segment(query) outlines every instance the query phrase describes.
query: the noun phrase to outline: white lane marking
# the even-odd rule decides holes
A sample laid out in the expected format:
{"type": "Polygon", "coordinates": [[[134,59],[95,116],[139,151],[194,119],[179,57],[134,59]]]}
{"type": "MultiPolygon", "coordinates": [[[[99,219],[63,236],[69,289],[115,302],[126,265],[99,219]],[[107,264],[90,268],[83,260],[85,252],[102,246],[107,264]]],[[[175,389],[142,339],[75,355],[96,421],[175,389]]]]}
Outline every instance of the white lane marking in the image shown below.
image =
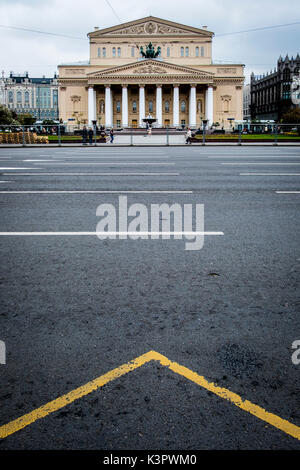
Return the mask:
{"type": "Polygon", "coordinates": [[[121,193],[136,194],[192,194],[194,191],[182,190],[123,190],[51,190],[34,190],[30,191],[0,191],[0,194],[117,194],[121,193]]]}
{"type": "Polygon", "coordinates": [[[63,173],[57,173],[53,172],[55,173],[18,173],[14,174],[8,173],[3,173],[3,175],[18,176],[178,176],[181,174],[179,173],[125,173],[107,173],[109,172],[103,173],[75,173],[71,172],[63,173]]]}
{"type": "Polygon", "coordinates": [[[300,173],[240,173],[240,176],[300,176],[300,173]]]}
{"type": "Polygon", "coordinates": [[[10,182],[14,183],[14,181],[6,181],[2,180],[1,182],[0,180],[0,184],[3,183],[10,183],[10,182]]]}
{"type": "Polygon", "coordinates": [[[173,235],[192,236],[202,235],[209,236],[220,236],[224,235],[224,232],[203,232],[197,231],[167,232],[97,232],[92,232],[0,232],[0,236],[99,236],[104,236],[102,235],[111,236],[122,236],[126,235],[131,236],[143,236],[169,236],[173,235]]]}
{"type": "Polygon", "coordinates": [[[136,166],[147,165],[157,166],[162,165],[160,166],[167,165],[175,165],[175,163],[147,162],[140,162],[142,163],[136,162],[102,162],[100,163],[96,162],[76,163],[62,162],[56,163],[47,163],[43,164],[46,166],[52,165],[50,166],[58,165],[62,165],[67,166],[65,165],[78,166],[85,166],[89,165],[91,166],[102,165],[106,166],[117,165],[134,165],[136,166]]]}
{"type": "MultiPolygon", "coordinates": [[[[110,156],[88,156],[82,155],[84,156],[68,156],[54,157],[53,160],[65,160],[69,159],[84,160],[101,160],[105,159],[110,160],[108,159],[119,160],[136,159],[141,159],[145,158],[150,159],[148,158],[155,159],[167,159],[171,157],[167,156],[156,156],[148,155],[150,156],[145,155],[141,156],[110,156]]],[[[51,160],[24,160],[27,161],[53,161],[51,160]]]]}
{"type": "Polygon", "coordinates": [[[231,162],[229,163],[221,163],[221,165],[237,165],[235,166],[242,165],[270,165],[268,166],[275,165],[282,166],[289,165],[291,166],[300,165],[300,163],[295,163],[287,162],[281,163],[275,162],[277,163],[271,162],[272,163],[264,162],[242,162],[234,163],[236,162],[231,162]]]}
{"type": "Polygon", "coordinates": [[[300,194],[300,191],[276,191],[277,194],[300,194]]]}
{"type": "Polygon", "coordinates": [[[54,158],[54,159],[47,160],[43,159],[28,159],[22,161],[26,162],[52,162],[54,160],[58,160],[54,158]]]}
{"type": "Polygon", "coordinates": [[[228,156],[222,155],[205,155],[209,158],[239,158],[243,159],[248,158],[300,158],[300,155],[240,155],[226,155],[228,156]]]}
{"type": "Polygon", "coordinates": [[[3,170],[35,170],[33,171],[37,170],[41,170],[43,168],[39,168],[33,167],[35,168],[29,167],[31,168],[27,167],[0,167],[0,171],[3,170]]]}

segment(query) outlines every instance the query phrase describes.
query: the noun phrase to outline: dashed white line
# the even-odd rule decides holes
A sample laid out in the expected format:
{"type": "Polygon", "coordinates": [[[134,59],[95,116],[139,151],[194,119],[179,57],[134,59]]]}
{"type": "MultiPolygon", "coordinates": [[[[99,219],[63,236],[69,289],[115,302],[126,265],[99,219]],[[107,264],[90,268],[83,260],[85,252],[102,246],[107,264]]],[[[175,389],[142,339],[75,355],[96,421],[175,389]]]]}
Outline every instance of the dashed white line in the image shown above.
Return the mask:
{"type": "Polygon", "coordinates": [[[0,191],[0,194],[119,194],[123,193],[134,194],[192,194],[194,191],[182,190],[169,190],[171,191],[165,190],[51,190],[31,190],[33,191],[27,190],[29,191],[0,191]]]}

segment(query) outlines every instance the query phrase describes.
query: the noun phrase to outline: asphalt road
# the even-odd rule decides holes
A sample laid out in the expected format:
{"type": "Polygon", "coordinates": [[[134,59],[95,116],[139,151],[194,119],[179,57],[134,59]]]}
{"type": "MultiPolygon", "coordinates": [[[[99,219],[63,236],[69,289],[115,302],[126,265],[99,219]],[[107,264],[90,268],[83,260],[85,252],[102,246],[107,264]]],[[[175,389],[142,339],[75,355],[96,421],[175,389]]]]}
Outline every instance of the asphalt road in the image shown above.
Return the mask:
{"type": "MultiPolygon", "coordinates": [[[[4,425],[150,351],[156,351],[217,385],[239,395],[292,425],[300,426],[300,366],[292,363],[292,343],[300,338],[299,262],[300,194],[275,191],[300,191],[300,149],[287,147],[194,147],[120,148],[109,146],[98,148],[54,148],[0,149],[0,231],[9,233],[0,237],[0,339],[6,343],[6,365],[1,365],[0,425],[4,425]],[[70,235],[28,236],[24,232],[94,232],[99,221],[95,209],[104,202],[117,206],[120,194],[128,196],[128,204],[204,204],[206,232],[224,232],[224,235],[206,235],[202,250],[187,251],[183,240],[99,240],[96,236],[70,235]],[[97,193],[92,191],[117,191],[113,193],[97,193]],[[16,237],[9,232],[23,232],[16,237]]],[[[0,440],[0,449],[181,449],[300,449],[300,440],[244,410],[155,361],[151,361],[89,394],[0,440]]]]}

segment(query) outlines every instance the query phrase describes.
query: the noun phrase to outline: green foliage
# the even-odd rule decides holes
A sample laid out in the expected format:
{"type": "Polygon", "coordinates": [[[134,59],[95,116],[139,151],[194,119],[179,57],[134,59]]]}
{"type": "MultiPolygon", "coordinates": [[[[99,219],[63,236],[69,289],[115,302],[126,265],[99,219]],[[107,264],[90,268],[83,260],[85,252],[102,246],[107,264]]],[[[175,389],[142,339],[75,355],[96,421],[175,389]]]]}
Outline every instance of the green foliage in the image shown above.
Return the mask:
{"type": "Polygon", "coordinates": [[[2,105],[0,105],[0,124],[5,125],[20,125],[17,114],[13,111],[9,110],[9,109],[2,105]]]}
{"type": "Polygon", "coordinates": [[[281,122],[287,124],[300,124],[300,108],[296,108],[289,111],[283,115],[281,122]]]}
{"type": "Polygon", "coordinates": [[[30,114],[29,113],[25,113],[23,114],[19,114],[18,117],[19,120],[22,125],[28,126],[33,125],[36,120],[36,118],[30,114]]]}

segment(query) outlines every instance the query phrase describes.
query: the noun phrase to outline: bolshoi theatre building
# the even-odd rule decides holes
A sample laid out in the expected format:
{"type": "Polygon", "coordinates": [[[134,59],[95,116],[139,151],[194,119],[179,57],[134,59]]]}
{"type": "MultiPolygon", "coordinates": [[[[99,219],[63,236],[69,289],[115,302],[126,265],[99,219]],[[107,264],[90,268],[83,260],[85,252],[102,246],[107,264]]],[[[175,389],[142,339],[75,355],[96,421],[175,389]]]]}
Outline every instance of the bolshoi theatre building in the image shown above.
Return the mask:
{"type": "Polygon", "coordinates": [[[193,128],[201,126],[204,119],[210,125],[218,123],[220,127],[229,128],[231,119],[243,120],[243,96],[244,68],[243,64],[232,64],[220,65],[212,63],[212,42],[214,34],[205,27],[197,28],[150,16],[145,18],[103,29],[96,28],[88,34],[90,45],[90,58],[88,62],[59,65],[59,117],[69,125],[92,125],[92,121],[97,121],[98,125],[123,128],[145,126],[144,118],[150,115],[155,119],[154,127],[176,127],[189,126],[193,128]]]}

